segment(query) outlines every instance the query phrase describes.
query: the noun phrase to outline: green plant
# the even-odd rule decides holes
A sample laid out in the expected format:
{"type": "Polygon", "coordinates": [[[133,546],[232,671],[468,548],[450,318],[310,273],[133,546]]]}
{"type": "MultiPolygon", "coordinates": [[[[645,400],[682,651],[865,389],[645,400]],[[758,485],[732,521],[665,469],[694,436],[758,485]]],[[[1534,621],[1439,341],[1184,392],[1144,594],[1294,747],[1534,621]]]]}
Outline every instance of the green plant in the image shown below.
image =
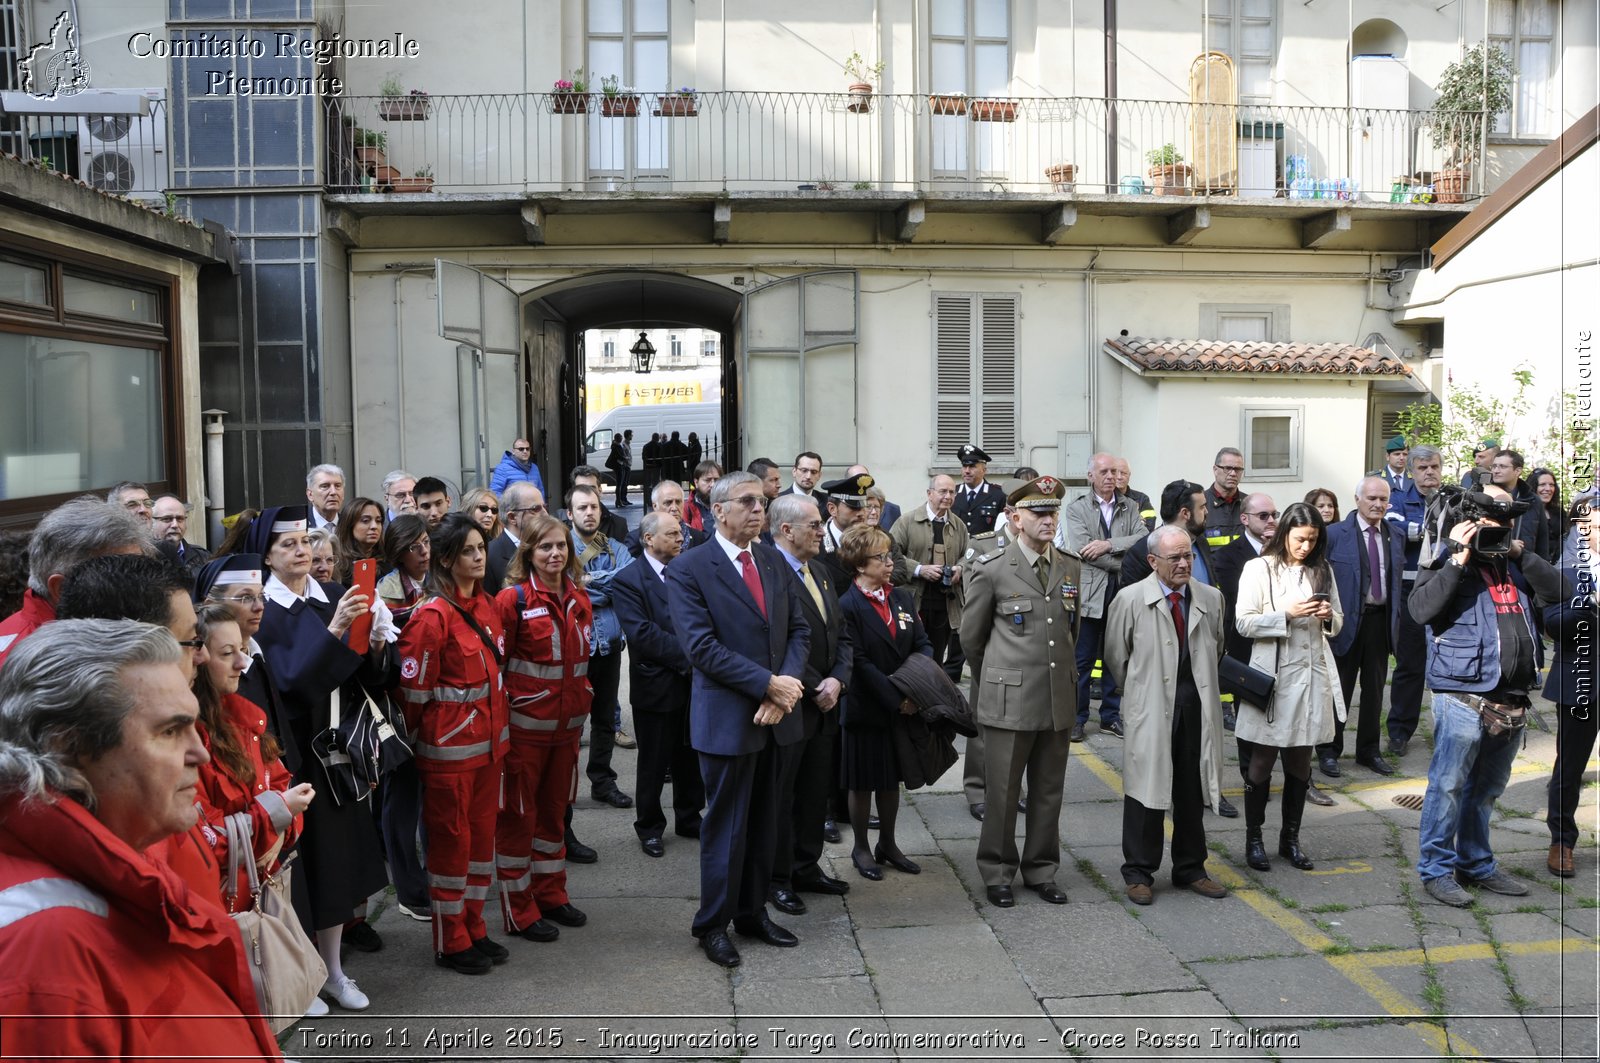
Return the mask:
{"type": "Polygon", "coordinates": [[[364,147],[374,147],[380,150],[386,150],[387,144],[387,134],[377,130],[360,130],[357,140],[357,145],[364,147]]]}
{"type": "Polygon", "coordinates": [[[178,214],[178,197],[173,191],[167,191],[163,193],[165,206],[164,213],[170,217],[176,217],[178,214]]]}
{"type": "Polygon", "coordinates": [[[1444,407],[1430,401],[1411,403],[1396,416],[1396,429],[1412,444],[1425,444],[1439,449],[1444,459],[1446,478],[1459,480],[1461,473],[1472,464],[1474,451],[1484,438],[1503,439],[1508,423],[1528,412],[1532,403],[1527,393],[1533,382],[1533,370],[1521,368],[1511,372],[1514,389],[1509,397],[1485,396],[1476,385],[1447,385],[1444,407]]]}
{"type": "Polygon", "coordinates": [[[1469,165],[1477,158],[1485,129],[1512,106],[1511,92],[1515,71],[1509,57],[1498,48],[1479,42],[1458,61],[1447,66],[1435,88],[1437,97],[1431,111],[1433,145],[1437,148],[1448,147],[1452,164],[1469,165]]]}
{"type": "Polygon", "coordinates": [[[575,68],[567,78],[557,79],[553,84],[552,91],[556,93],[585,93],[588,89],[587,77],[583,68],[575,68]]]}
{"type": "Polygon", "coordinates": [[[1147,164],[1153,167],[1161,167],[1177,165],[1186,161],[1173,143],[1169,142],[1157,149],[1152,149],[1146,153],[1147,164]]]}
{"type": "Polygon", "coordinates": [[[620,91],[620,76],[614,75],[606,75],[601,78],[601,84],[604,95],[608,97],[616,97],[620,91]]]}
{"type": "Polygon", "coordinates": [[[882,59],[869,64],[858,51],[853,51],[846,59],[843,64],[843,69],[846,76],[852,78],[855,83],[876,84],[881,77],[885,64],[882,59]]]}
{"type": "Polygon", "coordinates": [[[419,168],[415,171],[413,176],[420,179],[432,179],[434,175],[431,166],[425,166],[419,168]]]}
{"type": "Polygon", "coordinates": [[[380,94],[386,97],[398,97],[404,95],[404,90],[402,85],[397,78],[393,76],[388,76],[382,83],[380,87],[380,94]]]}
{"type": "Polygon", "coordinates": [[[871,182],[863,180],[854,183],[852,187],[855,190],[870,190],[872,186],[871,182]]]}

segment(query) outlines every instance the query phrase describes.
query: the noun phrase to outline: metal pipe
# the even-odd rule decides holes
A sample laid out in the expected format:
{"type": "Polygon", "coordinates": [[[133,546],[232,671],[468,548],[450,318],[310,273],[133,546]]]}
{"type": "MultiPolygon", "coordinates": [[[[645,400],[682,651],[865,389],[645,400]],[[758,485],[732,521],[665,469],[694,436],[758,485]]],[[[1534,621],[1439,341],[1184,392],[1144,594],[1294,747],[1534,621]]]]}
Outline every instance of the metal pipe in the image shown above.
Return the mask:
{"type": "Polygon", "coordinates": [[[225,511],[225,460],[223,419],[226,415],[226,411],[218,409],[203,410],[206,457],[206,518],[207,548],[221,542],[224,532],[222,521],[225,511]]]}
{"type": "Polygon", "coordinates": [[[1105,78],[1104,97],[1107,107],[1106,160],[1107,192],[1115,190],[1119,184],[1118,156],[1117,65],[1116,8],[1117,0],[1104,0],[1104,68],[1105,78]]]}

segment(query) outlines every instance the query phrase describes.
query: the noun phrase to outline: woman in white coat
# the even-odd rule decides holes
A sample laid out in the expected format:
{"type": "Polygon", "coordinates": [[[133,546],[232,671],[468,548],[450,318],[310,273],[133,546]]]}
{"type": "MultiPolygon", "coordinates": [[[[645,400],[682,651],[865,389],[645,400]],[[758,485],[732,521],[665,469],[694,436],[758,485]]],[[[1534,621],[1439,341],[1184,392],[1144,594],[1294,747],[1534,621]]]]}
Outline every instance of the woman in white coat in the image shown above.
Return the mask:
{"type": "Polygon", "coordinates": [[[1271,866],[1261,839],[1272,767],[1281,754],[1285,773],[1279,853],[1299,869],[1310,870],[1315,866],[1300,848],[1298,839],[1315,745],[1331,740],[1336,722],[1345,716],[1335,661],[1328,640],[1340,630],[1343,614],[1327,561],[1325,525],[1314,508],[1304,503],[1293,503],[1282,514],[1276,532],[1259,557],[1248,562],[1241,573],[1236,612],[1238,633],[1254,640],[1250,666],[1277,677],[1269,705],[1260,708],[1249,704],[1238,715],[1236,736],[1255,744],[1245,789],[1246,859],[1249,867],[1266,872],[1271,866]]]}

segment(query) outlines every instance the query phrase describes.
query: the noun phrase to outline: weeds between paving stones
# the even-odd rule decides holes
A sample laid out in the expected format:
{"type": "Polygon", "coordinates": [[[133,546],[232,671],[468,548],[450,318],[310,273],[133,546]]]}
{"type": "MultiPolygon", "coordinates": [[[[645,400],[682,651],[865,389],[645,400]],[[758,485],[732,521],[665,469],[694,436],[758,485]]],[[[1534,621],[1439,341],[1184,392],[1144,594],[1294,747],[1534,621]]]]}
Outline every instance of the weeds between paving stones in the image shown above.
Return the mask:
{"type": "Polygon", "coordinates": [[[1495,957],[1495,965],[1506,985],[1508,1001],[1517,1012],[1523,1013],[1531,1006],[1531,1002],[1520,993],[1507,961],[1502,944],[1495,933],[1490,913],[1480,905],[1475,903],[1470,910],[1480,930],[1487,940],[1495,957]]]}

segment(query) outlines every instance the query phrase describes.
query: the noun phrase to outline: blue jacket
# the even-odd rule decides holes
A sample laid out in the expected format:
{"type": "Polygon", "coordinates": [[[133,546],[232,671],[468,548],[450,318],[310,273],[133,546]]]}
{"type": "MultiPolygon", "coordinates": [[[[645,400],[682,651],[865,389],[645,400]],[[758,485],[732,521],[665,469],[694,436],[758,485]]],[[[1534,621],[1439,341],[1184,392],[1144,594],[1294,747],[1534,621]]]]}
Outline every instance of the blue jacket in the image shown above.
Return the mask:
{"type": "Polygon", "coordinates": [[[1413,579],[1417,572],[1422,536],[1425,524],[1427,501],[1411,479],[1407,479],[1403,488],[1391,492],[1389,511],[1385,518],[1394,523],[1405,539],[1405,574],[1413,579]],[[1417,538],[1411,538],[1410,527],[1414,523],[1417,527],[1417,538]]]}
{"type": "Polygon", "coordinates": [[[1546,608],[1543,614],[1546,630],[1555,640],[1555,654],[1543,692],[1545,697],[1562,706],[1588,705],[1590,712],[1596,711],[1600,690],[1598,686],[1596,630],[1600,625],[1600,592],[1594,571],[1587,566],[1562,568],[1562,574],[1567,585],[1562,600],[1546,608]]]}
{"type": "Polygon", "coordinates": [[[530,482],[544,494],[544,487],[539,467],[530,460],[527,464],[515,457],[510,451],[506,451],[491,475],[490,488],[497,496],[510,484],[521,481],[530,482]]]}
{"type": "MultiPolygon", "coordinates": [[[[1327,556],[1345,615],[1340,633],[1329,642],[1335,656],[1346,654],[1354,643],[1365,597],[1364,591],[1368,564],[1365,535],[1356,512],[1352,512],[1328,528],[1327,556]]],[[[1405,539],[1403,533],[1387,520],[1380,524],[1380,531],[1387,533],[1387,543],[1380,537],[1380,550],[1384,550],[1388,579],[1386,599],[1390,645],[1396,645],[1401,604],[1404,593],[1402,578],[1404,565],[1405,539]]]]}
{"type": "MultiPolygon", "coordinates": [[[[1481,693],[1493,690],[1501,680],[1499,632],[1495,606],[1478,566],[1446,561],[1434,568],[1421,570],[1408,602],[1413,618],[1425,627],[1427,638],[1427,685],[1434,691],[1481,693]]],[[[1562,575],[1531,550],[1525,550],[1519,561],[1506,560],[1506,571],[1517,587],[1534,652],[1538,654],[1540,643],[1533,624],[1533,595],[1550,602],[1562,597],[1562,575]]]]}
{"type": "MultiPolygon", "coordinates": [[[[597,656],[620,651],[626,646],[623,633],[611,596],[611,583],[617,573],[636,561],[623,542],[607,537],[607,550],[600,552],[584,566],[587,577],[586,589],[594,609],[594,639],[590,655],[597,656]]],[[[572,549],[579,557],[582,553],[583,545],[574,531],[571,535],[572,549]]]]}

